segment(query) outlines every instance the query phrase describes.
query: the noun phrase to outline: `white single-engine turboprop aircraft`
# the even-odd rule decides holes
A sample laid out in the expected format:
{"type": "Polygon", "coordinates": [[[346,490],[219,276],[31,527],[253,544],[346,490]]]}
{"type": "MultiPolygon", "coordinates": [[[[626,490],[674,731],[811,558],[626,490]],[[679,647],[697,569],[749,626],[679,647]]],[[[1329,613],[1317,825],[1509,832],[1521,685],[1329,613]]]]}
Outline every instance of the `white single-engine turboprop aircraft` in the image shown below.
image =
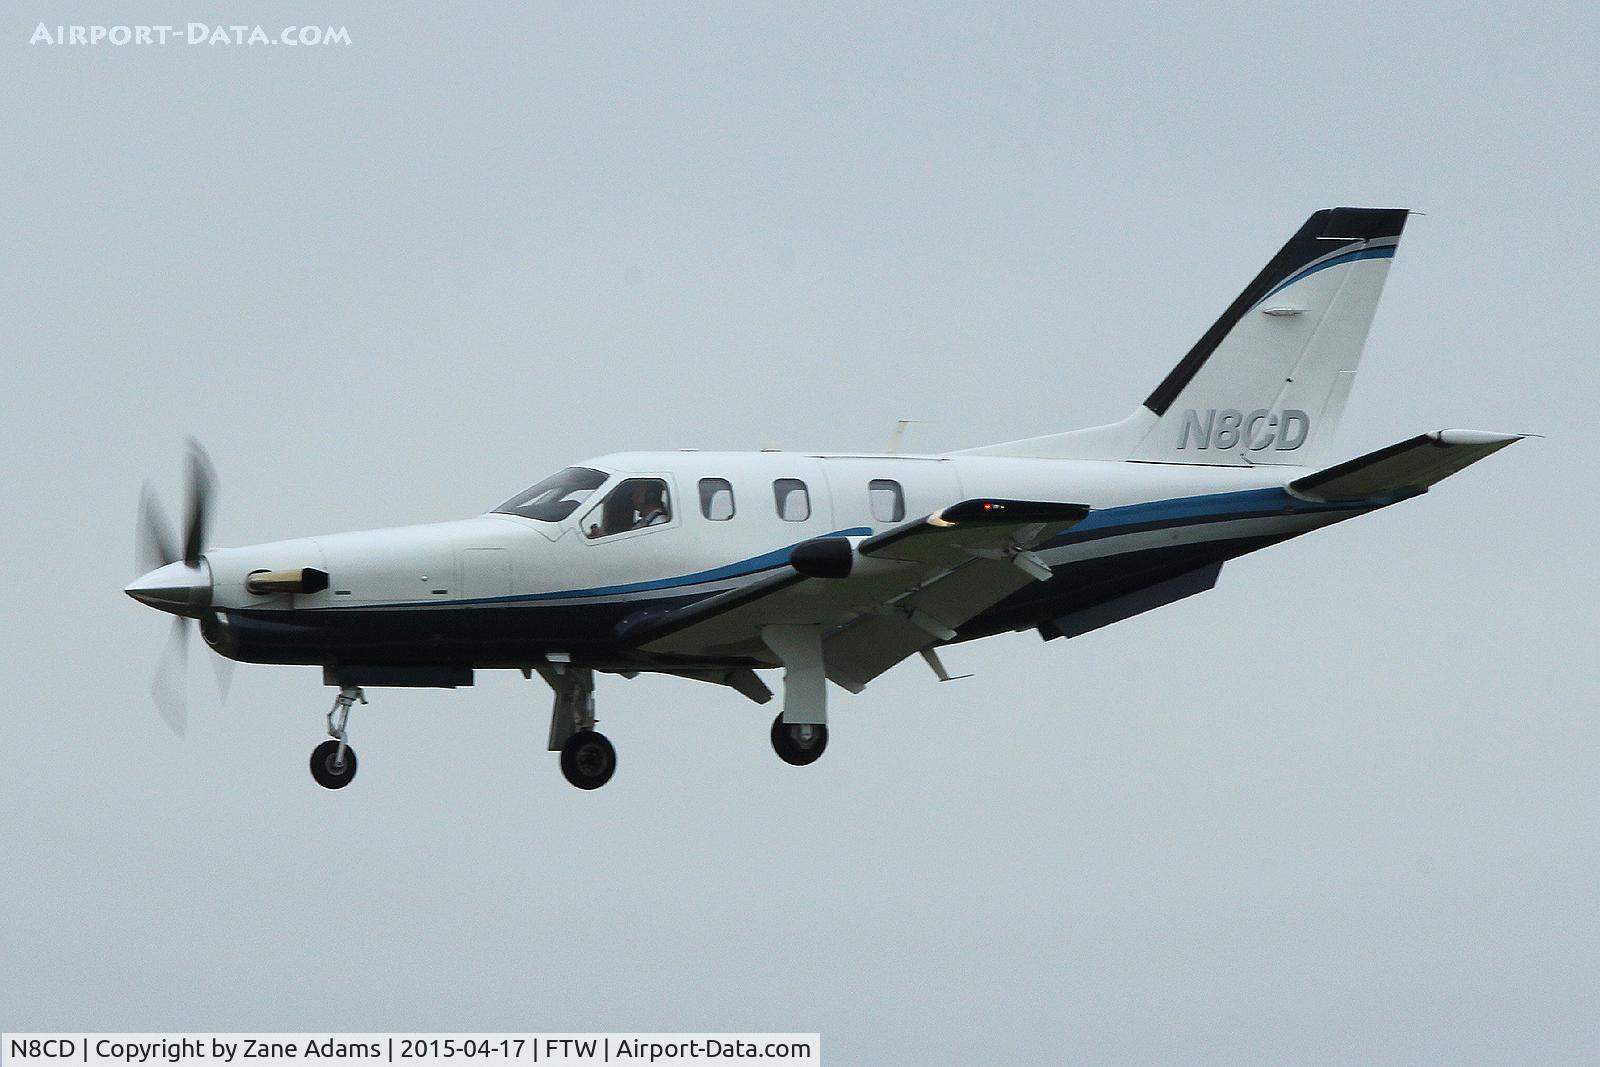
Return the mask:
{"type": "MultiPolygon", "coordinates": [[[[1314,213],[1132,415],[1115,424],[944,454],[636,452],[608,455],[561,470],[479,518],[210,550],[204,548],[215,476],[198,445],[191,452],[189,509],[181,547],[147,486],[140,510],[141,577],[125,588],[134,599],[178,616],[166,663],[182,655],[191,617],[213,650],[234,661],[318,665],[338,694],[310,766],[316,782],[332,790],[349,784],[358,766],[345,727],[364,686],[463,687],[478,669],[509,668],[539,674],[555,691],[548,743],[572,785],[593,790],[611,778],[614,748],[594,728],[594,674],[658,672],[727,686],[760,704],[773,696],[756,671],[783,667],[783,711],[772,721],[771,744],[788,764],[809,765],[827,745],[826,681],[856,693],[892,666],[918,653],[945,680],[938,646],[1031,627],[1047,640],[1072,637],[1212,588],[1225,560],[1412,497],[1521,436],[1461,430],[1430,432],[1355,459],[1324,467],[1407,211],[1340,207],[1314,213]]],[[[157,690],[158,704],[180,734],[186,722],[182,694],[157,690]]]]}

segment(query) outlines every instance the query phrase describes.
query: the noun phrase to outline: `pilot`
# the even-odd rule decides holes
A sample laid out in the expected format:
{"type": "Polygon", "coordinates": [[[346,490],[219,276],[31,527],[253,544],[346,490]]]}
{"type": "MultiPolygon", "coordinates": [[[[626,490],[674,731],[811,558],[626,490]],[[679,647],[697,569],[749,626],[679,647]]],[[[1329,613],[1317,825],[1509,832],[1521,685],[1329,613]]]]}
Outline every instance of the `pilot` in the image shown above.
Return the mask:
{"type": "Polygon", "coordinates": [[[669,516],[662,495],[662,487],[659,482],[649,481],[640,481],[632,489],[632,505],[635,517],[630,529],[639,529],[668,522],[669,516]]]}
{"type": "Polygon", "coordinates": [[[670,522],[670,514],[664,499],[664,486],[659,481],[637,480],[623,485],[609,495],[601,510],[601,521],[590,524],[585,536],[592,539],[670,522]]]}

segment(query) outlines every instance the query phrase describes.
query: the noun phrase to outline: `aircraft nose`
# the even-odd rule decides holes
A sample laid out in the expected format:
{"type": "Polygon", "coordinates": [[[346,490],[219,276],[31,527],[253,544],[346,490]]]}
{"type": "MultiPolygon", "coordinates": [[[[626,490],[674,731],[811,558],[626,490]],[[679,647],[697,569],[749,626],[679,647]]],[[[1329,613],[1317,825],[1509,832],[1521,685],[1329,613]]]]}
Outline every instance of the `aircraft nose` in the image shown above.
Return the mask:
{"type": "Polygon", "coordinates": [[[212,594],[212,579],[209,565],[203,557],[197,565],[192,566],[182,561],[174,562],[151,571],[126,586],[124,591],[132,598],[151,607],[177,615],[195,617],[210,606],[212,594]]]}

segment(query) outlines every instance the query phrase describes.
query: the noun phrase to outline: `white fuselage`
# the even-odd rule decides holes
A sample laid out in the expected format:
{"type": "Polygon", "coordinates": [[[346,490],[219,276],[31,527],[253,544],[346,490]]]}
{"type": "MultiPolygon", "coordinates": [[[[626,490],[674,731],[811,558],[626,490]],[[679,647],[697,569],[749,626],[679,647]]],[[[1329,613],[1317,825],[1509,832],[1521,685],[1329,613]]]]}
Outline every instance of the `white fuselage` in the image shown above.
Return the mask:
{"type": "MultiPolygon", "coordinates": [[[[1097,512],[1137,504],[1281,486],[1305,470],[1291,467],[1240,468],[984,457],[679,451],[618,453],[582,464],[609,476],[589,500],[600,501],[614,484],[628,478],[659,478],[668,485],[672,513],[666,523],[595,539],[584,536],[588,505],[555,523],[493,513],[458,521],[332,534],[208,552],[216,609],[297,610],[436,605],[501,597],[578,594],[577,599],[605,598],[613,590],[710,572],[792,547],[810,538],[842,533],[861,537],[928,514],[962,499],[984,496],[1085,503],[1097,512]],[[259,596],[246,591],[245,578],[254,571],[306,566],[322,567],[332,577],[328,590],[310,594],[259,596]],[[707,519],[697,499],[701,479],[723,479],[732,486],[733,515],[723,520],[707,519]],[[779,516],[773,484],[781,479],[795,479],[805,484],[810,513],[805,518],[779,516]],[[868,486],[875,481],[895,482],[904,498],[898,519],[887,508],[874,512],[868,486]]],[[[708,590],[726,588],[744,580],[737,574],[699,584],[708,590]]],[[[649,597],[654,590],[634,589],[631,595],[649,597]]]]}

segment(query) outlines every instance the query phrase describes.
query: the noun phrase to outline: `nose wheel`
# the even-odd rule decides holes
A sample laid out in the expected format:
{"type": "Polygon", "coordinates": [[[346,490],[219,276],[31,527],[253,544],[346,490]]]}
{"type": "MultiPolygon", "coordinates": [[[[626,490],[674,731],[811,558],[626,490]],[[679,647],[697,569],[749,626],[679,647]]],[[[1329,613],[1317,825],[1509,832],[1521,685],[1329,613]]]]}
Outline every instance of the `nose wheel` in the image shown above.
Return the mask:
{"type": "Polygon", "coordinates": [[[316,746],[310,758],[310,771],[318,785],[331,790],[343,788],[353,780],[357,769],[357,759],[353,748],[337,739],[330,739],[316,746]],[[342,757],[340,751],[343,747],[342,757]]]}
{"type": "Polygon", "coordinates": [[[824,753],[828,738],[828,727],[824,724],[785,724],[781,713],[773,721],[771,732],[771,742],[778,756],[787,763],[797,766],[805,766],[814,762],[824,753]]]}
{"type": "Polygon", "coordinates": [[[354,750],[348,743],[346,730],[351,706],[358,702],[366,704],[364,693],[358,686],[344,686],[341,690],[327,716],[328,739],[314,749],[310,759],[310,772],[317,784],[329,790],[341,789],[350,783],[356,774],[357,762],[354,750]]]}
{"type": "Polygon", "coordinates": [[[597,789],[607,783],[615,772],[616,756],[614,748],[605,736],[591,729],[576,731],[561,747],[560,764],[563,775],[573,786],[587,790],[597,789]]]}

